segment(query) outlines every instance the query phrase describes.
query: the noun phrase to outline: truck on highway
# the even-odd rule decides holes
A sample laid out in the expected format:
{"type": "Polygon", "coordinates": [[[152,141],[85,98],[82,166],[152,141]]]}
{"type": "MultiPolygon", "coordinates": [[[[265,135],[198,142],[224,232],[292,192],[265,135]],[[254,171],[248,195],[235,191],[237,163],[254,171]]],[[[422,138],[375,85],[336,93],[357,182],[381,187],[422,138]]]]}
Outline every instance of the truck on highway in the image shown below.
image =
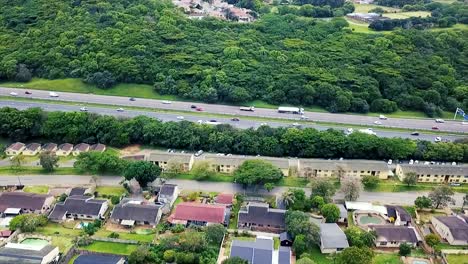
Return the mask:
{"type": "Polygon", "coordinates": [[[304,114],[304,110],[303,108],[291,107],[279,107],[278,109],[278,113],[286,113],[299,114],[303,115],[304,114]]]}
{"type": "Polygon", "coordinates": [[[366,129],[362,129],[358,130],[359,132],[371,135],[376,135],[376,131],[375,133],[372,128],[368,128],[366,129]]]}
{"type": "Polygon", "coordinates": [[[249,111],[253,112],[255,111],[255,107],[253,106],[248,106],[250,107],[245,106],[241,106],[239,109],[241,110],[239,111],[249,111]]]}

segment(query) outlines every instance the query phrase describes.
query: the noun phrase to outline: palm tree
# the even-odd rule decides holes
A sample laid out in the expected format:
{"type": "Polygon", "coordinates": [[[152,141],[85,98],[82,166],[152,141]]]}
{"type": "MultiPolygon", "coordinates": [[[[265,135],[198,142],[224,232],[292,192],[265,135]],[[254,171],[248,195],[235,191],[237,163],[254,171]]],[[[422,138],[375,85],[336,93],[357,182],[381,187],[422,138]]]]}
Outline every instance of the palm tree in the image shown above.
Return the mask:
{"type": "Polygon", "coordinates": [[[294,198],[294,193],[290,189],[288,190],[282,194],[282,200],[284,204],[286,207],[287,208],[294,203],[295,197],[294,198]]]}

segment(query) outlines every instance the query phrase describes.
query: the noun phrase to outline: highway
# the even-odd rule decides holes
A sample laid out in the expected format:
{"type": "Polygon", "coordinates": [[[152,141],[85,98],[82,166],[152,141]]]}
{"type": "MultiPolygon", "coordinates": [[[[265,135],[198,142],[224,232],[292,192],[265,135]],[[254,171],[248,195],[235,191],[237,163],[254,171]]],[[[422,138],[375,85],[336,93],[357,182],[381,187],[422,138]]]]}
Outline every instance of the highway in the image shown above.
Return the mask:
{"type": "MultiPolygon", "coordinates": [[[[130,101],[128,97],[109,96],[90,94],[85,94],[62,92],[57,92],[60,97],[53,98],[48,95],[50,91],[40,90],[29,90],[32,94],[25,94],[26,89],[0,87],[0,96],[10,96],[10,92],[16,92],[18,97],[24,97],[40,99],[55,100],[83,103],[89,103],[126,106],[136,106],[140,107],[182,111],[196,111],[190,108],[191,104],[203,108],[204,113],[226,114],[236,116],[247,116],[271,118],[279,118],[293,120],[297,120],[299,115],[289,114],[280,114],[274,109],[257,108],[254,112],[240,111],[238,107],[234,106],[211,104],[174,101],[170,103],[164,103],[164,100],[146,99],[137,98],[136,101],[130,101]]],[[[416,119],[390,118],[387,120],[381,120],[382,126],[396,128],[404,128],[418,130],[431,130],[433,126],[437,126],[440,131],[468,133],[468,125],[464,125],[459,121],[447,121],[444,123],[437,123],[432,119],[416,119]]],[[[305,112],[305,116],[314,121],[344,124],[363,125],[373,125],[378,119],[377,117],[358,115],[309,112],[305,112]]]]}
{"type": "MultiPolygon", "coordinates": [[[[200,120],[203,122],[214,119],[207,114],[206,116],[194,115],[190,115],[190,113],[186,113],[182,114],[159,112],[136,110],[125,110],[122,112],[117,111],[118,105],[114,108],[105,107],[87,106],[88,112],[99,114],[126,117],[134,117],[143,115],[159,119],[166,122],[169,121],[180,121],[185,120],[193,122],[199,122],[200,120]]],[[[1,99],[0,102],[0,107],[10,107],[22,110],[29,108],[38,107],[46,111],[80,111],[80,108],[84,106],[81,104],[71,105],[73,104],[63,104],[39,102],[27,102],[1,99]]],[[[222,123],[229,124],[242,129],[253,127],[256,128],[260,126],[263,122],[272,127],[291,126],[293,122],[289,123],[279,122],[248,120],[241,117],[239,121],[233,121],[229,118],[216,118],[216,121],[222,123]]],[[[385,137],[398,137],[433,141],[437,135],[420,133],[420,136],[411,136],[409,132],[389,131],[374,129],[378,136],[385,137]]],[[[331,127],[311,123],[310,124],[306,123],[300,123],[304,127],[312,127],[319,130],[325,130],[331,127]]],[[[442,139],[452,141],[463,136],[459,135],[441,135],[442,139]]],[[[334,127],[334,128],[344,130],[344,127],[334,127]]]]}

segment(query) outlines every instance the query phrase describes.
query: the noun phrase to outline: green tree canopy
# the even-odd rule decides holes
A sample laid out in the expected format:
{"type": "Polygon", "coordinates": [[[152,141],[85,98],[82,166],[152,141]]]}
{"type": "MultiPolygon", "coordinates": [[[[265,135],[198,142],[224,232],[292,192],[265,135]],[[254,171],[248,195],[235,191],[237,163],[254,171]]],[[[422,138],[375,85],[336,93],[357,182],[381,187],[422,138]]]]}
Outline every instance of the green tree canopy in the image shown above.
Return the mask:
{"type": "Polygon", "coordinates": [[[259,185],[271,182],[273,183],[279,181],[283,176],[282,172],[279,169],[268,162],[263,160],[245,160],[234,172],[234,177],[236,182],[244,185],[245,186],[259,185]]]}
{"type": "Polygon", "coordinates": [[[334,204],[333,204],[329,203],[331,204],[326,204],[322,206],[321,211],[322,214],[325,218],[327,223],[334,223],[338,221],[340,217],[340,211],[338,207],[334,204]]]}
{"type": "Polygon", "coordinates": [[[128,165],[124,170],[124,176],[126,180],[135,179],[139,183],[141,187],[146,187],[150,183],[154,181],[161,174],[161,170],[158,166],[146,161],[135,161],[137,162],[132,162],[128,164],[128,165]]]}
{"type": "Polygon", "coordinates": [[[352,247],[347,248],[345,249],[337,256],[336,261],[337,264],[371,264],[374,256],[374,252],[370,249],[367,247],[360,247],[362,248],[352,246],[352,247]]]}

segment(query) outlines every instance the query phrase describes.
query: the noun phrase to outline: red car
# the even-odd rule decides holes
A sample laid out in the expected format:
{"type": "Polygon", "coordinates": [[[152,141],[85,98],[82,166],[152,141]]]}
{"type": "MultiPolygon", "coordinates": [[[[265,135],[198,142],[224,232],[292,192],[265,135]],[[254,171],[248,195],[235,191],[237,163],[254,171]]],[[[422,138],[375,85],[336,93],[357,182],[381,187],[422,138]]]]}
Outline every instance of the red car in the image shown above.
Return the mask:
{"type": "Polygon", "coordinates": [[[432,130],[438,130],[440,129],[436,126],[434,126],[433,125],[432,130]]]}
{"type": "Polygon", "coordinates": [[[196,111],[203,111],[203,108],[199,107],[198,108],[197,106],[196,111]]]}

